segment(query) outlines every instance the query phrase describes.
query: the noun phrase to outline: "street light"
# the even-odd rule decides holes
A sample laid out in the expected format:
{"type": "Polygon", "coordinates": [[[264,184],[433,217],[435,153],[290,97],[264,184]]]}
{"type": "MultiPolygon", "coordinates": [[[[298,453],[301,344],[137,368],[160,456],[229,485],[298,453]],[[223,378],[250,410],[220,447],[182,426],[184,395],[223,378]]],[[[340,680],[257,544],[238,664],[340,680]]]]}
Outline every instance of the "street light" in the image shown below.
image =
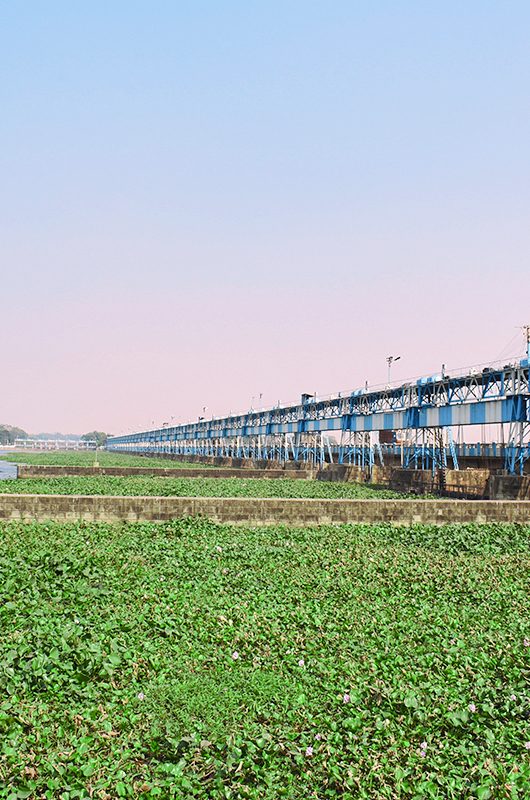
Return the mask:
{"type": "Polygon", "coordinates": [[[400,360],[400,356],[394,357],[396,356],[388,356],[386,359],[388,366],[388,383],[390,386],[391,371],[391,367],[393,362],[400,360]]]}

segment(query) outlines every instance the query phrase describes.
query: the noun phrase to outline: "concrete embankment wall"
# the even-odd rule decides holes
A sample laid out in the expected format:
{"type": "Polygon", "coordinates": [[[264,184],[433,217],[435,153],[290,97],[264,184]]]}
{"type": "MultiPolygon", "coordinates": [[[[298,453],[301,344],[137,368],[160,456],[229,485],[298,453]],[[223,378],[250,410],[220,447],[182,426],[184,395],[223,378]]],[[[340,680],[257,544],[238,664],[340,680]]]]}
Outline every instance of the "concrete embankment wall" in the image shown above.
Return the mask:
{"type": "MultiPolygon", "coordinates": [[[[153,457],[182,462],[211,464],[217,466],[225,466],[245,469],[249,468],[270,469],[285,469],[289,470],[298,469],[306,470],[308,466],[304,462],[248,459],[246,458],[167,454],[163,453],[143,454],[132,453],[137,457],[145,458],[146,462],[153,457]]],[[[500,457],[467,456],[459,458],[460,472],[467,472],[473,470],[486,470],[492,473],[501,472],[504,466],[504,460],[500,457]]],[[[376,468],[388,471],[401,468],[399,456],[385,454],[385,467],[376,468]]],[[[524,464],[524,473],[530,476],[530,460],[524,464]]],[[[342,465],[326,463],[322,468],[337,467],[342,465]]],[[[129,453],[127,450],[113,452],[129,453]]]]}
{"type": "MultiPolygon", "coordinates": [[[[368,477],[361,467],[344,465],[326,465],[321,471],[282,469],[223,468],[219,469],[131,467],[102,467],[35,465],[18,465],[18,478],[32,478],[78,476],[151,476],[181,478],[225,478],[310,479],[314,477],[324,481],[365,483],[368,477]]],[[[446,494],[451,496],[486,498],[497,500],[530,500],[530,478],[526,476],[513,476],[493,474],[488,470],[446,470],[446,494]]],[[[439,491],[440,486],[438,476],[433,476],[430,470],[405,470],[397,468],[373,466],[371,484],[390,487],[399,492],[420,494],[439,491]]],[[[16,469],[10,477],[16,477],[16,469]]]]}
{"type": "MultiPolygon", "coordinates": [[[[530,500],[530,476],[501,475],[486,469],[471,469],[469,470],[446,470],[444,494],[455,497],[480,498],[487,498],[491,500],[530,500]]],[[[393,469],[386,481],[381,479],[382,486],[386,483],[393,489],[398,491],[423,493],[440,489],[439,476],[432,476],[431,471],[421,471],[393,469]]],[[[374,474],[372,482],[378,482],[374,474]]]]}
{"type": "Polygon", "coordinates": [[[501,500],[530,500],[530,477],[526,476],[498,475],[493,475],[490,480],[489,487],[489,497],[501,500]]]}
{"type": "Polygon", "coordinates": [[[150,458],[154,458],[187,463],[201,463],[216,466],[243,469],[246,471],[249,469],[280,470],[307,470],[308,465],[303,462],[290,461],[284,462],[277,460],[251,459],[239,457],[217,456],[184,455],[165,453],[155,453],[151,454],[135,453],[124,450],[113,450],[109,452],[133,455],[136,457],[144,458],[147,465],[150,458]]]}
{"type": "MultiPolygon", "coordinates": [[[[446,470],[443,495],[457,498],[487,498],[493,500],[530,500],[530,477],[526,475],[504,475],[488,469],[466,469],[464,470],[446,470]]],[[[440,474],[433,475],[432,470],[416,470],[374,465],[370,481],[371,485],[386,486],[399,492],[421,494],[441,491],[440,474]]],[[[368,473],[360,467],[330,464],[317,473],[318,480],[363,482],[368,481],[368,473]]]]}
{"type": "MultiPolygon", "coordinates": [[[[412,492],[420,494],[438,490],[440,486],[440,477],[438,473],[433,476],[432,470],[417,470],[394,467],[374,465],[369,483],[374,485],[387,486],[397,491],[408,493],[412,492]]],[[[447,492],[459,496],[468,495],[487,498],[489,482],[492,472],[488,469],[481,470],[446,470],[445,477],[447,492]]],[[[317,476],[319,480],[364,482],[369,480],[369,474],[367,470],[357,466],[329,464],[324,466],[317,476]]]]}
{"type": "MultiPolygon", "coordinates": [[[[408,492],[412,491],[423,492],[435,491],[440,488],[440,474],[433,475],[430,470],[408,470],[396,468],[388,471],[384,477],[379,472],[372,476],[372,482],[382,484],[387,483],[395,490],[408,492]]],[[[445,491],[453,493],[457,496],[468,495],[482,497],[487,497],[491,470],[485,469],[481,470],[445,470],[445,491]]]]}
{"type": "Polygon", "coordinates": [[[325,464],[316,474],[317,480],[332,482],[349,482],[362,483],[368,481],[368,475],[362,467],[352,465],[330,464],[325,464]]]}
{"type": "Polygon", "coordinates": [[[258,498],[118,497],[104,496],[0,494],[0,519],[7,520],[70,521],[79,520],[113,522],[122,521],[160,521],[199,516],[221,523],[253,526],[286,524],[292,526],[347,523],[389,523],[397,525],[463,523],[511,522],[530,524],[530,501],[471,501],[406,499],[402,500],[346,500],[258,498]]]}
{"type": "Polygon", "coordinates": [[[269,479],[282,478],[305,479],[313,476],[310,470],[256,469],[213,468],[203,469],[197,467],[187,468],[125,467],[103,467],[40,465],[19,465],[18,478],[60,477],[69,476],[139,476],[185,478],[194,477],[223,478],[239,477],[244,478],[265,478],[269,479]]]}
{"type": "MultiPolygon", "coordinates": [[[[284,462],[273,460],[255,460],[243,458],[190,455],[180,455],[163,453],[143,454],[131,453],[134,455],[144,457],[147,461],[152,457],[184,462],[212,464],[218,466],[223,466],[247,468],[280,469],[305,469],[306,465],[302,462],[296,462],[292,461],[284,462]]],[[[470,469],[487,469],[493,472],[498,472],[503,469],[504,461],[501,457],[465,456],[459,458],[460,471],[466,471],[470,469]]],[[[385,454],[385,467],[400,468],[400,459],[398,455],[385,454]]],[[[524,470],[525,474],[530,474],[530,461],[526,461],[524,470]]],[[[115,452],[130,453],[124,450],[115,452]]],[[[327,464],[324,466],[338,466],[327,464]]]]}

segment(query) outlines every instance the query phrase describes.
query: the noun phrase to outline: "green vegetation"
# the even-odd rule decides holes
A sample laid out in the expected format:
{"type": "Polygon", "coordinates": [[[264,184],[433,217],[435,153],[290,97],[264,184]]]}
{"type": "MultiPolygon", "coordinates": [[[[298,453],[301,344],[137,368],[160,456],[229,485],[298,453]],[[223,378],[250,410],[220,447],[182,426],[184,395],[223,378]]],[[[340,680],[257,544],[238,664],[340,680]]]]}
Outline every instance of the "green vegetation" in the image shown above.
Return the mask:
{"type": "Polygon", "coordinates": [[[12,445],[17,438],[21,438],[26,439],[29,435],[22,429],[17,427],[4,424],[0,424],[0,445],[12,445]]]}
{"type": "Polygon", "coordinates": [[[122,454],[103,451],[74,451],[70,452],[62,451],[42,451],[40,452],[15,452],[0,456],[0,459],[18,463],[41,465],[76,466],[93,466],[95,459],[101,467],[114,466],[130,467],[139,466],[144,467],[189,468],[194,467],[207,469],[210,465],[199,463],[189,463],[153,457],[144,457],[136,455],[122,454]]]}
{"type": "Polygon", "coordinates": [[[309,530],[270,529],[242,530],[195,520],[160,525],[0,524],[0,798],[196,798],[218,800],[229,798],[369,798],[455,798],[526,798],[530,784],[529,657],[530,527],[503,526],[393,527],[327,527],[309,530]]]}
{"type": "Polygon", "coordinates": [[[108,434],[104,432],[95,430],[84,434],[80,438],[85,441],[92,441],[96,442],[97,447],[101,447],[105,446],[108,438],[108,434]]]}
{"type": "Polygon", "coordinates": [[[5,493],[112,495],[139,496],[150,495],[156,496],[247,497],[322,498],[377,498],[381,499],[405,497],[394,491],[375,488],[365,484],[328,482],[293,479],[213,478],[198,477],[186,478],[139,476],[117,477],[116,476],[75,476],[44,478],[31,478],[0,482],[0,492],[5,493]]]}

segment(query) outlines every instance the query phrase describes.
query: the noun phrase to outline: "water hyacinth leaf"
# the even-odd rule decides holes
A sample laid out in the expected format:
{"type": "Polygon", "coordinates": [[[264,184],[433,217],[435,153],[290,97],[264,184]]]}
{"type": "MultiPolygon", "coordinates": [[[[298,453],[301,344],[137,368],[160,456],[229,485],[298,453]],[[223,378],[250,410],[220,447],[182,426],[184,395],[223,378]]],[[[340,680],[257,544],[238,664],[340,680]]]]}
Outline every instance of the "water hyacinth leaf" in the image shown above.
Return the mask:
{"type": "Polygon", "coordinates": [[[303,800],[316,794],[324,798],[425,797],[502,797],[508,783],[522,798],[530,781],[527,706],[530,529],[526,526],[332,526],[302,530],[229,528],[198,519],[156,524],[0,524],[0,799],[26,792],[26,797],[186,797],[204,799],[283,797],[303,800]]]}

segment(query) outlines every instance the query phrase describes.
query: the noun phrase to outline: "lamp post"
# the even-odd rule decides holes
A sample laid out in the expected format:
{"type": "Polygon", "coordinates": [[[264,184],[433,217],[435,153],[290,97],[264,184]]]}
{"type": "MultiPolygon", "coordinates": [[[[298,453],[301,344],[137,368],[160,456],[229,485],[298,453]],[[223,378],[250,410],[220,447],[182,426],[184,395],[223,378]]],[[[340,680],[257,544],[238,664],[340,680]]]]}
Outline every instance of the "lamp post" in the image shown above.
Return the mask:
{"type": "Polygon", "coordinates": [[[391,375],[391,369],[392,363],[393,363],[398,360],[400,360],[401,356],[388,356],[386,359],[388,366],[388,385],[390,385],[391,375]]]}

